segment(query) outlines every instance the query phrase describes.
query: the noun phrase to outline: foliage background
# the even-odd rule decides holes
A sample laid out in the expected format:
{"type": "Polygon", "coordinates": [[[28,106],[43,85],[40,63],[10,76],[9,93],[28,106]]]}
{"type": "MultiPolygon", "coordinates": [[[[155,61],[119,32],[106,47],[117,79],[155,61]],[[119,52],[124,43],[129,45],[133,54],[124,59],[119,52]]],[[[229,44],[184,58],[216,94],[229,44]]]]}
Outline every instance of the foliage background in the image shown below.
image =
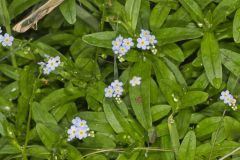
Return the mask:
{"type": "MultiPolygon", "coordinates": [[[[0,47],[0,159],[74,159],[102,160],[109,159],[124,160],[128,159],[171,160],[175,159],[184,160],[195,160],[216,159],[235,151],[225,159],[240,159],[240,112],[232,110],[219,101],[219,95],[222,90],[227,89],[233,94],[235,98],[239,99],[240,51],[239,45],[240,29],[240,0],[98,0],[65,0],[61,5],[42,20],[37,23],[37,31],[30,30],[25,33],[12,32],[15,38],[13,46],[9,48],[0,47]],[[111,42],[118,34],[136,39],[141,29],[149,29],[156,37],[158,41],[157,47],[158,51],[157,55],[153,55],[149,52],[143,52],[135,49],[129,52],[124,63],[117,62],[111,49],[111,42]],[[91,130],[95,130],[95,138],[90,137],[82,141],[66,142],[67,136],[66,131],[75,115],[87,120],[91,130]],[[111,100],[104,98],[104,89],[114,78],[118,78],[125,83],[123,101],[120,105],[111,100]],[[41,75],[37,62],[42,61],[44,53],[53,56],[60,56],[63,64],[55,73],[48,76],[41,75]],[[143,77],[142,86],[134,89],[128,86],[128,82],[134,74],[143,77]]],[[[0,0],[1,24],[10,35],[13,25],[42,5],[46,1],[36,0],[0,0]]]]}

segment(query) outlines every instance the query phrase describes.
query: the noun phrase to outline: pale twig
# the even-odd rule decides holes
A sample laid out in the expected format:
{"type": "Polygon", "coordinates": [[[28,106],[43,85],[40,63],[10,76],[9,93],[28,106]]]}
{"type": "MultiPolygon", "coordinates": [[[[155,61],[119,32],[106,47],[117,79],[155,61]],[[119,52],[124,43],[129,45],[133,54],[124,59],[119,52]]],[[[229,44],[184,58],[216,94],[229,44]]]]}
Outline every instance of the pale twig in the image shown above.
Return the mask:
{"type": "Polygon", "coordinates": [[[209,156],[209,160],[211,160],[211,158],[214,148],[218,134],[221,126],[221,124],[225,115],[226,111],[226,109],[224,109],[221,119],[219,122],[219,123],[215,136],[214,134],[213,143],[211,149],[210,155],[209,156]]]}
{"type": "Polygon", "coordinates": [[[230,156],[236,152],[240,150],[240,147],[237,148],[228,154],[218,160],[223,160],[230,156]]]}
{"type": "MultiPolygon", "coordinates": [[[[92,152],[83,156],[82,157],[82,158],[87,157],[91,155],[98,154],[98,153],[111,152],[121,152],[121,153],[125,152],[125,149],[123,148],[117,148],[113,149],[92,149],[94,150],[98,150],[94,152],[92,152]]],[[[141,150],[150,151],[154,151],[169,152],[173,152],[173,150],[169,149],[163,149],[155,147],[139,147],[131,149],[134,151],[141,150]]],[[[86,148],[78,148],[81,149],[88,149],[86,148]]]]}

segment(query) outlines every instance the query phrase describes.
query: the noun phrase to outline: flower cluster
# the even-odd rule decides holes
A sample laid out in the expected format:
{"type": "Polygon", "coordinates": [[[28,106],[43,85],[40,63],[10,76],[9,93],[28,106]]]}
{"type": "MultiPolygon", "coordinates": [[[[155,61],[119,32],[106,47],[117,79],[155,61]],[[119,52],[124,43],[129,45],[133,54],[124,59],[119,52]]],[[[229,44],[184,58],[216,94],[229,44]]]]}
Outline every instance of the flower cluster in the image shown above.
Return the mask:
{"type": "Polygon", "coordinates": [[[232,96],[228,90],[224,91],[222,91],[221,94],[220,99],[223,100],[224,103],[229,105],[233,110],[237,110],[236,101],[236,99],[232,96]]]}
{"type": "MultiPolygon", "coordinates": [[[[1,45],[5,47],[8,46],[12,46],[12,45],[14,39],[12,35],[11,37],[8,33],[3,34],[5,35],[0,35],[0,43],[3,44],[1,45]]],[[[1,26],[0,28],[0,33],[2,33],[1,26]]]]}
{"type": "Polygon", "coordinates": [[[155,36],[150,34],[150,31],[146,30],[143,30],[142,28],[140,35],[140,36],[137,40],[138,44],[137,42],[137,48],[144,50],[150,50],[151,48],[152,53],[155,54],[157,53],[157,49],[155,47],[155,43],[156,45],[157,41],[155,37],[155,36]]]}
{"type": "Polygon", "coordinates": [[[141,84],[141,77],[134,76],[130,81],[129,83],[130,83],[132,87],[133,85],[133,87],[141,84]]]}
{"type": "Polygon", "coordinates": [[[38,64],[42,66],[43,68],[43,73],[46,75],[50,74],[50,73],[56,69],[60,64],[61,63],[60,58],[59,56],[53,57],[49,57],[51,56],[46,55],[47,60],[46,64],[45,62],[39,62],[38,64]]]}
{"type": "Polygon", "coordinates": [[[119,98],[122,94],[124,91],[123,86],[122,88],[123,84],[123,83],[118,80],[116,80],[112,82],[111,85],[110,85],[106,88],[105,88],[104,92],[105,90],[105,97],[112,98],[112,97],[119,98]]]}
{"type": "Polygon", "coordinates": [[[124,39],[120,34],[116,39],[112,41],[112,49],[114,52],[114,53],[118,55],[118,58],[120,62],[124,61],[123,56],[127,54],[127,53],[131,48],[132,46],[133,48],[134,44],[132,40],[132,38],[128,38],[124,39]]]}
{"type": "Polygon", "coordinates": [[[68,131],[67,130],[68,136],[68,141],[70,141],[74,139],[75,138],[79,139],[80,140],[81,140],[89,136],[93,137],[93,132],[88,130],[90,129],[89,128],[86,121],[81,119],[78,117],[77,117],[72,120],[72,125],[68,131]]]}

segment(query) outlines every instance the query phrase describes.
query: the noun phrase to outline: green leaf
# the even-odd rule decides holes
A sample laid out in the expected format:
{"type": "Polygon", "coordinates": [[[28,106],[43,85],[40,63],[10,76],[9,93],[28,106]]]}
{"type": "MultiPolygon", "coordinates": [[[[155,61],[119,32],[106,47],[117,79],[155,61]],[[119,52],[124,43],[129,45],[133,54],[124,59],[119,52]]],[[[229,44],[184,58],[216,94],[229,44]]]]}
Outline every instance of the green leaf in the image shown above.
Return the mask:
{"type": "Polygon", "coordinates": [[[48,128],[48,127],[41,123],[37,123],[36,128],[38,134],[41,140],[45,146],[49,149],[50,149],[56,144],[59,139],[59,135],[48,128]]]}
{"type": "Polygon", "coordinates": [[[224,127],[226,136],[228,140],[237,140],[240,138],[240,134],[239,136],[238,132],[240,129],[240,122],[233,118],[228,116],[224,117],[224,127]]]}
{"type": "Polygon", "coordinates": [[[234,40],[236,43],[240,43],[240,9],[238,9],[235,14],[233,22],[233,36],[234,40]]]}
{"type": "Polygon", "coordinates": [[[210,118],[206,118],[199,122],[197,126],[196,125],[196,130],[195,130],[197,138],[202,139],[206,139],[204,138],[210,137],[211,133],[216,130],[219,126],[219,122],[221,121],[221,117],[208,117],[210,118]]]}
{"type": "Polygon", "coordinates": [[[166,55],[179,62],[183,62],[184,60],[184,55],[180,47],[174,43],[173,44],[169,44],[162,46],[160,46],[162,47],[158,50],[162,53],[166,55]]]}
{"type": "Polygon", "coordinates": [[[216,88],[219,89],[222,83],[222,72],[221,59],[220,52],[217,40],[215,38],[213,33],[209,32],[205,32],[201,44],[201,53],[203,65],[205,69],[209,82],[216,88]]]}
{"type": "Polygon", "coordinates": [[[15,67],[5,64],[0,64],[0,71],[4,74],[10,78],[15,80],[19,80],[19,73],[21,70],[15,67]]]}
{"type": "Polygon", "coordinates": [[[96,149],[101,148],[101,149],[108,148],[115,148],[116,146],[116,145],[111,137],[108,136],[103,134],[97,133],[96,133],[94,138],[89,137],[88,139],[87,137],[81,145],[82,147],[93,148],[98,148],[96,149]]]}
{"type": "Polygon", "coordinates": [[[81,20],[87,24],[96,31],[99,29],[100,24],[97,18],[96,18],[90,13],[82,7],[78,5],[77,6],[77,15],[81,20]]]}
{"type": "Polygon", "coordinates": [[[112,109],[114,106],[113,102],[109,101],[111,100],[104,99],[103,103],[103,107],[106,118],[111,126],[117,134],[118,133],[124,132],[123,128],[114,114],[113,110],[112,109]]]}
{"type": "Polygon", "coordinates": [[[194,28],[172,27],[170,28],[162,28],[155,32],[156,39],[158,40],[158,44],[161,45],[172,43],[184,40],[193,39],[201,37],[203,34],[201,30],[197,28],[194,28]]]}
{"type": "Polygon", "coordinates": [[[127,17],[129,21],[129,23],[133,31],[135,31],[137,24],[139,13],[139,12],[141,5],[141,0],[127,0],[125,5],[125,9],[127,17]]]}
{"type": "MultiPolygon", "coordinates": [[[[165,136],[160,137],[160,146],[162,146],[164,148],[172,148],[170,136],[169,135],[165,135],[165,136]]],[[[159,157],[160,157],[165,160],[175,160],[174,152],[172,151],[168,151],[170,152],[161,152],[159,153],[159,157]]]]}
{"type": "Polygon", "coordinates": [[[171,106],[167,105],[155,105],[157,106],[152,106],[151,108],[151,112],[153,121],[155,121],[159,120],[167,115],[171,110],[171,106]]]}
{"type": "Polygon", "coordinates": [[[36,76],[34,76],[36,73],[36,68],[32,66],[25,66],[24,71],[23,69],[20,75],[19,85],[20,91],[21,96],[18,99],[18,108],[16,118],[16,123],[17,127],[21,127],[21,126],[26,120],[29,110],[30,100],[34,93],[34,84],[36,80],[36,76]]]}
{"type": "Polygon", "coordinates": [[[32,6],[41,1],[42,0],[20,0],[22,1],[17,0],[13,0],[10,5],[9,7],[9,11],[10,17],[11,19],[15,18],[18,15],[25,11],[32,6]]]}
{"type": "Polygon", "coordinates": [[[150,82],[151,66],[150,62],[146,61],[147,62],[140,62],[135,64],[131,71],[130,76],[131,74],[130,79],[135,76],[141,77],[141,85],[137,86],[133,86],[129,85],[129,94],[132,107],[136,117],[143,127],[147,130],[152,127],[152,121],[150,107],[150,82]]]}
{"type": "Polygon", "coordinates": [[[43,98],[40,103],[40,105],[46,109],[47,111],[64,104],[68,103],[68,102],[83,96],[85,95],[85,91],[76,87],[71,87],[71,93],[69,93],[63,88],[56,90],[52,92],[48,95],[43,98]]]}
{"type": "Polygon", "coordinates": [[[240,74],[240,54],[230,50],[226,49],[220,49],[221,54],[222,58],[222,62],[225,67],[232,72],[235,76],[239,76],[240,74]]]}
{"type": "Polygon", "coordinates": [[[199,24],[199,26],[201,25],[202,27],[203,23],[202,25],[203,21],[203,14],[201,9],[199,5],[193,0],[179,0],[179,1],[182,5],[187,11],[189,13],[193,20],[199,24]]]}
{"type": "Polygon", "coordinates": [[[28,146],[27,151],[28,154],[33,157],[42,158],[46,159],[49,158],[50,154],[51,154],[44,146],[36,145],[30,145],[32,146],[28,146]]]}
{"type": "Polygon", "coordinates": [[[68,154],[68,159],[71,160],[78,160],[76,159],[81,160],[83,159],[81,154],[76,147],[73,146],[69,144],[68,143],[66,147],[68,154]]]}
{"type": "Polygon", "coordinates": [[[38,103],[37,102],[33,102],[32,105],[32,110],[33,118],[36,123],[41,123],[46,124],[48,123],[57,124],[56,120],[55,119],[52,114],[49,113],[46,109],[47,108],[45,108],[38,103]]]}
{"type": "Polygon", "coordinates": [[[85,34],[82,38],[82,40],[85,42],[90,45],[96,46],[99,47],[107,48],[111,49],[112,47],[112,41],[116,36],[116,32],[112,31],[106,31],[104,32],[99,32],[86,35],[85,34]]]}
{"type": "Polygon", "coordinates": [[[181,99],[182,104],[181,108],[191,107],[192,106],[203,103],[204,102],[208,99],[208,93],[200,91],[190,91],[186,93],[186,95],[185,93],[181,99]]]}
{"type": "Polygon", "coordinates": [[[178,156],[178,151],[180,146],[179,137],[179,136],[176,124],[174,120],[172,115],[171,114],[168,118],[168,126],[170,137],[173,150],[176,156],[177,154],[178,156]]]}
{"type": "Polygon", "coordinates": [[[64,1],[60,6],[60,10],[66,20],[69,24],[74,24],[76,21],[76,4],[75,0],[64,0],[64,1]]]}
{"type": "Polygon", "coordinates": [[[196,147],[196,137],[194,131],[189,131],[184,138],[179,149],[178,158],[178,160],[185,160],[187,156],[188,160],[194,160],[196,147]]]}
{"type": "Polygon", "coordinates": [[[5,0],[1,0],[0,3],[0,19],[1,17],[0,21],[1,19],[0,24],[1,24],[5,26],[8,33],[10,34],[11,32],[10,24],[11,24],[8,10],[7,1],[5,0]]]}
{"type": "Polygon", "coordinates": [[[153,9],[150,16],[150,27],[152,31],[155,31],[159,29],[163,24],[167,17],[170,12],[171,8],[170,7],[165,5],[165,4],[158,3],[153,9]]]}
{"type": "Polygon", "coordinates": [[[240,4],[240,1],[238,0],[230,0],[232,1],[226,0],[222,0],[217,6],[214,10],[213,13],[213,26],[216,26],[221,23],[225,21],[227,16],[231,14],[233,12],[238,8],[239,8],[240,4]]]}
{"type": "Polygon", "coordinates": [[[191,115],[191,111],[189,109],[185,109],[180,111],[179,110],[177,117],[176,115],[175,119],[177,126],[179,137],[181,140],[184,137],[189,128],[191,115]]]}
{"type": "Polygon", "coordinates": [[[178,82],[178,83],[182,85],[182,87],[183,87],[187,88],[187,84],[183,76],[183,75],[177,66],[167,58],[164,57],[164,60],[167,65],[173,73],[175,75],[176,79],[178,82]]]}

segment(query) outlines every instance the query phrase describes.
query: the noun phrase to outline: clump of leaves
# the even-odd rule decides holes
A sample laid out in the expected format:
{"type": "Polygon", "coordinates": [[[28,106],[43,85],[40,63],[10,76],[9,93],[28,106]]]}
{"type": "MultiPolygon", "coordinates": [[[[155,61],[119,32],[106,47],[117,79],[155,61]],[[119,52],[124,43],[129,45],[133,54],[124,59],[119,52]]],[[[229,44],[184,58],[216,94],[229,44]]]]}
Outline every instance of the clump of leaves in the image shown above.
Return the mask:
{"type": "Polygon", "coordinates": [[[0,159],[83,159],[94,160],[117,159],[121,160],[134,159],[174,160],[235,159],[240,158],[240,114],[238,105],[240,92],[239,84],[240,66],[239,44],[240,30],[240,0],[105,0],[81,0],[49,1],[48,4],[53,4],[52,9],[62,2],[62,4],[42,19],[38,16],[21,24],[29,27],[29,23],[40,21],[30,25],[38,30],[29,30],[24,33],[11,32],[11,28],[26,15],[37,10],[44,2],[37,0],[0,0],[1,34],[13,35],[14,39],[4,39],[1,35],[0,62],[0,159]],[[125,43],[120,53],[115,42],[119,35],[128,39],[119,41],[125,43]],[[152,40],[148,39],[148,33],[152,36],[152,40]],[[46,73],[46,68],[52,70],[46,73]],[[126,48],[128,43],[132,47],[126,48]]]}

